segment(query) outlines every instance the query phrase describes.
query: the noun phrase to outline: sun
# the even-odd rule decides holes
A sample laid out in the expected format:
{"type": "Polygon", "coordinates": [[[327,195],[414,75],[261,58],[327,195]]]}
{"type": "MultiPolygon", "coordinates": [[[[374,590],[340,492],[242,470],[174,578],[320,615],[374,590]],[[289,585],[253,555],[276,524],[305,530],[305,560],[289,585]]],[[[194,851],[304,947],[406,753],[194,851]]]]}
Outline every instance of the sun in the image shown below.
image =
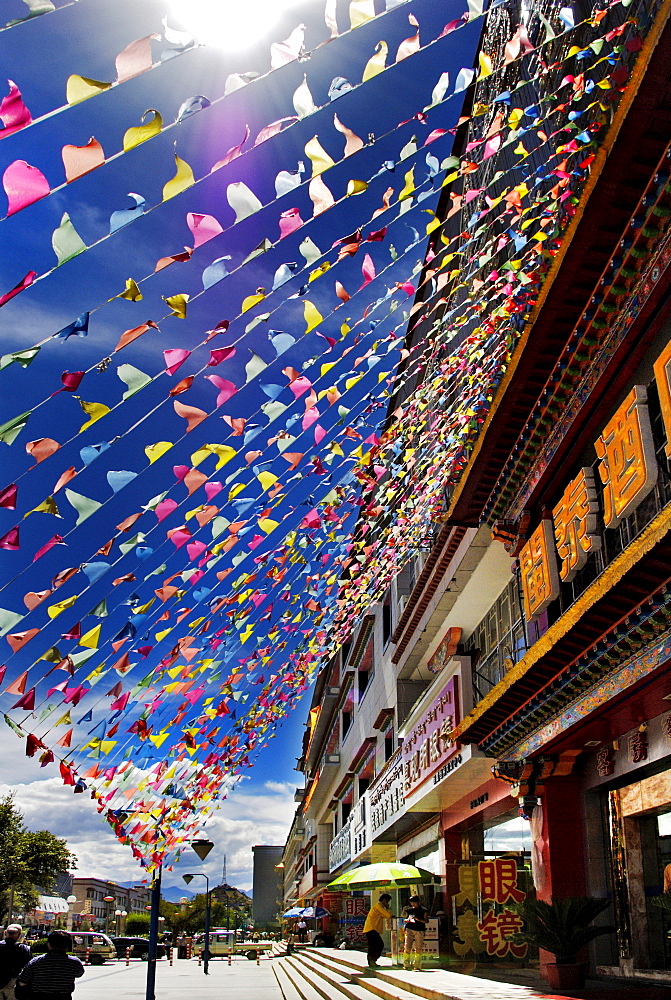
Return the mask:
{"type": "Polygon", "coordinates": [[[274,26],[284,12],[306,0],[170,0],[170,10],[175,19],[200,42],[231,51],[244,49],[251,46],[264,37],[274,26]]]}

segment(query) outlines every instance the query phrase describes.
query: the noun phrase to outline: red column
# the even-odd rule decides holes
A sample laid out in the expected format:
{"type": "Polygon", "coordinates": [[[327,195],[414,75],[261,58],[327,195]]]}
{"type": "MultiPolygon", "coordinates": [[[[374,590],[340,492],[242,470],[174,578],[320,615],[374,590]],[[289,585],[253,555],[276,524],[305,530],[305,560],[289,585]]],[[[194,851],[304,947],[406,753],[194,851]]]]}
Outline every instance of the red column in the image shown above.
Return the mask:
{"type": "MultiPolygon", "coordinates": [[[[550,903],[552,895],[557,898],[585,895],[585,865],[582,814],[582,798],[580,782],[572,776],[552,778],[546,783],[542,800],[544,814],[543,829],[543,847],[542,852],[545,881],[542,891],[536,893],[539,899],[550,903]]],[[[554,956],[541,949],[539,953],[540,971],[544,975],[546,965],[555,961],[554,956]]]]}
{"type": "Polygon", "coordinates": [[[542,891],[538,893],[538,898],[549,902],[552,896],[561,897],[583,895],[585,891],[584,855],[581,784],[574,776],[552,778],[545,784],[542,802],[544,814],[543,833],[543,862],[545,873],[545,884],[542,891]]]}

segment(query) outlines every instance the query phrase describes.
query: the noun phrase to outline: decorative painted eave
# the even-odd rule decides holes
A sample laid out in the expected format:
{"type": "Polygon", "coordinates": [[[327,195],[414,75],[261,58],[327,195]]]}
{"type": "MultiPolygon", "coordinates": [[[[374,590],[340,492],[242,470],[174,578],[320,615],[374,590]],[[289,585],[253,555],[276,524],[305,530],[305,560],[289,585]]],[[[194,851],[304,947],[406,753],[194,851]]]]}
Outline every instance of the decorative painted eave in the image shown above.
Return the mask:
{"type": "MultiPolygon", "coordinates": [[[[495,397],[489,413],[448,509],[446,520],[452,524],[473,526],[502,517],[503,503],[494,510],[490,499],[494,491],[502,492],[507,486],[500,478],[521,438],[563,397],[557,382],[539,408],[539,401],[568,346],[572,364],[589,362],[579,355],[583,337],[572,339],[600,279],[617,250],[628,221],[633,217],[668,144],[671,89],[668,72],[668,53],[671,49],[670,3],[666,2],[645,41],[628,90],[616,112],[607,135],[593,162],[576,212],[553,263],[538,300],[495,397]]],[[[514,494],[514,485],[505,499],[510,503],[514,494]]],[[[542,444],[543,433],[537,435],[536,448],[542,444]]],[[[533,463],[533,454],[525,450],[525,456],[533,463]]]]}
{"type": "MultiPolygon", "coordinates": [[[[512,743],[519,734],[517,727],[538,698],[551,713],[548,684],[555,684],[562,674],[573,669],[572,678],[589,684],[594,677],[592,664],[599,656],[591,656],[599,642],[604,649],[610,645],[609,633],[632,616],[637,620],[645,618],[644,604],[648,602],[653,613],[659,609],[655,596],[662,597],[671,580],[671,504],[660,512],[648,526],[603,572],[463,720],[453,733],[454,738],[466,743],[476,743],[496,756],[508,741],[512,743]]],[[[626,656],[623,652],[606,662],[613,666],[626,656]]]]}

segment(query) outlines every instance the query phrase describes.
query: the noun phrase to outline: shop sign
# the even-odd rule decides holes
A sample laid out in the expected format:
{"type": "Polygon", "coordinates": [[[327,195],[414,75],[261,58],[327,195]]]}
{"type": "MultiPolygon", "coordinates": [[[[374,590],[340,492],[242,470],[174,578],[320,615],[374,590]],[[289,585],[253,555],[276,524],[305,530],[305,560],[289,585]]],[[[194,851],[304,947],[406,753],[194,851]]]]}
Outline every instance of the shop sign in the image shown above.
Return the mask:
{"type": "Polygon", "coordinates": [[[629,743],[630,759],[633,764],[640,763],[646,760],[648,755],[648,742],[646,732],[639,730],[630,736],[629,743]]]}
{"type": "Polygon", "coordinates": [[[458,747],[449,736],[459,721],[458,688],[458,677],[454,675],[419,721],[404,739],[402,747],[403,771],[403,786],[405,797],[409,796],[426,781],[446,767],[448,761],[458,752],[458,747]]]}
{"type": "Polygon", "coordinates": [[[428,663],[427,668],[432,674],[439,674],[452,657],[456,654],[459,643],[461,641],[462,631],[461,627],[450,627],[448,631],[428,663]]]}
{"type": "Polygon", "coordinates": [[[345,899],[345,912],[344,917],[341,922],[344,926],[344,934],[348,941],[353,944],[360,944],[365,942],[365,938],[363,932],[363,928],[368,910],[368,902],[363,896],[345,899]]]}
{"type": "Polygon", "coordinates": [[[368,791],[370,810],[370,822],[373,835],[374,835],[404,809],[403,773],[403,762],[401,752],[396,759],[392,758],[380,777],[368,791]]]}
{"type": "Polygon", "coordinates": [[[458,866],[459,892],[452,897],[456,923],[454,950],[459,957],[471,953],[478,954],[485,953],[499,958],[510,957],[517,959],[525,958],[529,947],[525,944],[516,944],[511,939],[523,928],[523,921],[510,907],[510,903],[521,903],[527,894],[519,888],[517,863],[514,858],[496,858],[473,865],[458,866]]]}
{"type": "Polygon", "coordinates": [[[365,851],[370,843],[369,831],[370,827],[367,821],[369,810],[368,793],[366,792],[360,798],[354,807],[350,818],[351,854],[352,858],[356,857],[365,851]]]}
{"type": "MultiPolygon", "coordinates": [[[[601,547],[602,540],[598,530],[599,499],[594,473],[590,467],[584,467],[568,485],[550,517],[544,517],[519,553],[525,615],[528,621],[533,621],[558,597],[561,583],[571,581],[582,568],[590,555],[601,547]]],[[[637,508],[655,486],[658,476],[658,467],[647,401],[646,386],[635,385],[594,442],[606,529],[615,528],[637,508]]],[[[667,440],[666,456],[671,457],[671,341],[654,364],[654,373],[667,440]]]]}
{"type": "Polygon", "coordinates": [[[596,764],[597,772],[600,777],[606,777],[614,774],[615,762],[613,758],[613,751],[611,747],[604,747],[599,750],[596,755],[596,764]]]}

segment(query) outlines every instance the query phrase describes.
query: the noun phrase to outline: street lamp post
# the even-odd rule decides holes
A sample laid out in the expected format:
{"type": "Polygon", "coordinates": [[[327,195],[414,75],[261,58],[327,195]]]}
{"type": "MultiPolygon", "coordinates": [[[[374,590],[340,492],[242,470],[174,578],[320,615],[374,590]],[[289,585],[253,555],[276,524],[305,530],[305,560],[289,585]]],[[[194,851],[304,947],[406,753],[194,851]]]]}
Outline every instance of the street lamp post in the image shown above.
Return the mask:
{"type": "Polygon", "coordinates": [[[71,931],[73,927],[73,913],[72,906],[78,901],[76,896],[72,894],[68,896],[66,900],[68,904],[67,927],[68,930],[71,931]]]}
{"type": "Polygon", "coordinates": [[[105,919],[105,929],[106,933],[109,933],[110,915],[111,917],[110,903],[115,902],[115,896],[111,895],[107,895],[102,898],[107,904],[106,908],[105,919]]]}
{"type": "Polygon", "coordinates": [[[208,876],[202,873],[189,873],[182,876],[186,884],[190,883],[194,877],[203,877],[206,881],[206,898],[205,921],[205,936],[203,960],[203,968],[205,976],[209,974],[210,938],[211,901],[208,876]]]}

